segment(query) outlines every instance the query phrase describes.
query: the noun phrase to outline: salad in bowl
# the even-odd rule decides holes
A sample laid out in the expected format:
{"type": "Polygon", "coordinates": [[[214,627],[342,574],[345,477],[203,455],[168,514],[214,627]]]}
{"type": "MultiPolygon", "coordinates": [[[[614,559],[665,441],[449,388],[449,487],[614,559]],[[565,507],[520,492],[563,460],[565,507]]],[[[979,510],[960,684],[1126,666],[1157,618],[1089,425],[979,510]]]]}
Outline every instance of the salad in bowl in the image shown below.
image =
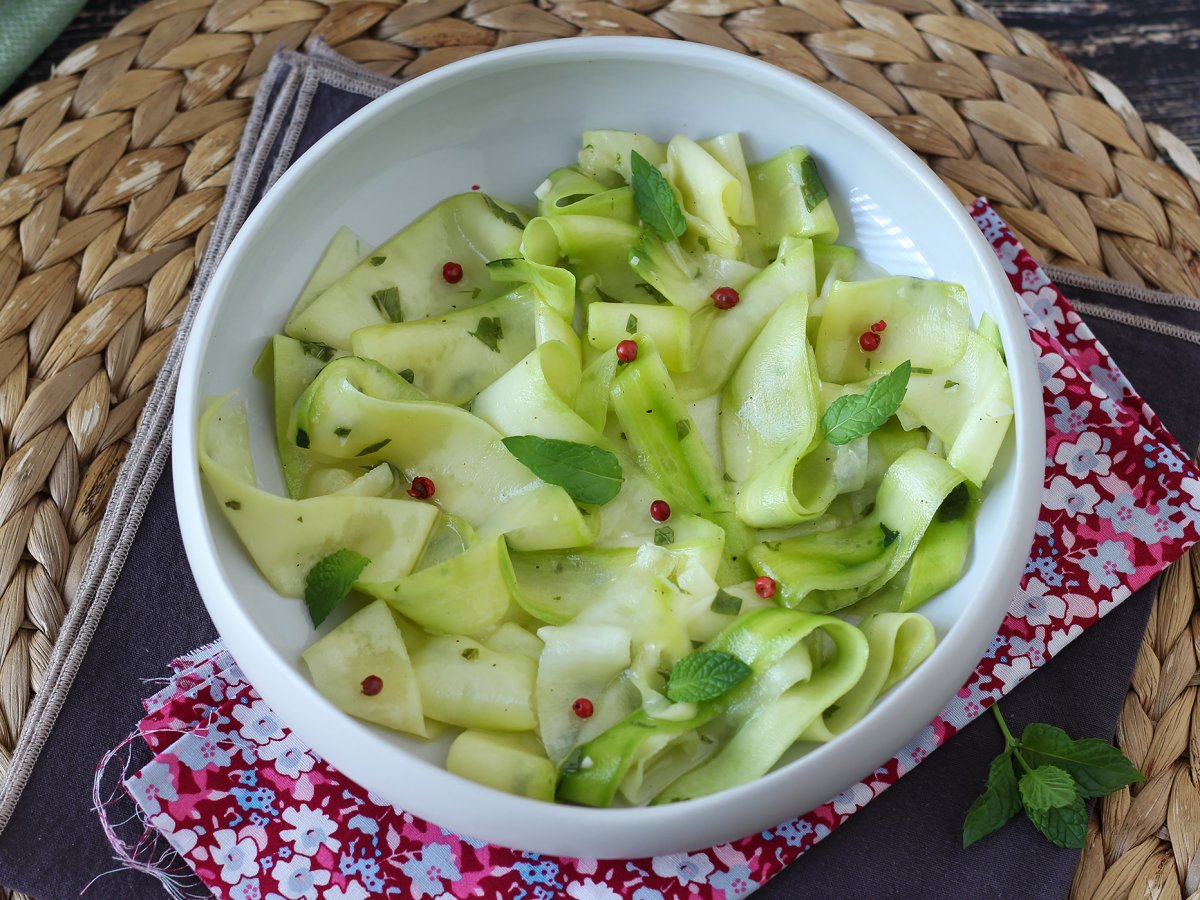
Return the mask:
{"type": "MultiPolygon", "coordinates": [[[[205,530],[221,534],[227,559],[285,608],[292,684],[319,701],[323,719],[417,752],[465,796],[586,827],[600,816],[663,819],[750,791],[849,742],[930,669],[963,620],[981,560],[975,536],[1013,483],[1013,420],[1025,399],[1014,388],[1011,316],[972,297],[973,284],[897,270],[862,237],[860,187],[839,196],[834,158],[800,142],[760,154],[754,133],[591,129],[523,195],[476,183],[442,198],[382,241],[340,228],[285,305],[274,299],[257,361],[184,406],[206,507],[205,530]]],[[[601,855],[653,852],[741,834],[710,829],[652,840],[524,838],[414,810],[504,843],[601,855]]],[[[396,777],[397,802],[420,796],[414,770],[396,777]]],[[[1004,603],[974,600],[978,617],[995,627],[1004,603]]],[[[814,803],[843,784],[808,785],[814,803]]],[[[1028,526],[1028,491],[1015,523],[1028,526]]],[[[894,742],[865,752],[876,763],[894,742]]]]}

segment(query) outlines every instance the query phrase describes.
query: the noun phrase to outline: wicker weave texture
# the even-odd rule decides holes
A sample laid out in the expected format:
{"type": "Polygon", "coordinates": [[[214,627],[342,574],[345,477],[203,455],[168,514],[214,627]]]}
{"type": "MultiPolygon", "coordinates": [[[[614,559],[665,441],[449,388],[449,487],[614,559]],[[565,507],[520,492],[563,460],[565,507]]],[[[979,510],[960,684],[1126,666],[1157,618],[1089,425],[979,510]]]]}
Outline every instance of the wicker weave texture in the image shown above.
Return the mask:
{"type": "MultiPolygon", "coordinates": [[[[1186,294],[1200,294],[1200,163],[1176,136],[1142,120],[1113,83],[1077,67],[1035,34],[1005,26],[970,0],[541,0],[329,0],[152,0],[119,22],[108,36],[75,49],[56,69],[54,78],[23,91],[0,110],[0,778],[44,673],[134,427],[169,346],[224,193],[253,93],[273,51],[320,38],[345,55],[382,74],[406,78],[493,48],[584,34],[629,34],[684,38],[754,55],[819,83],[872,116],[924,157],[961,199],[987,194],[1039,260],[1186,294]]],[[[1160,595],[1122,719],[1120,738],[1128,754],[1152,773],[1150,782],[1103,803],[1076,880],[1075,896],[1121,896],[1157,884],[1155,896],[1186,896],[1200,890],[1200,708],[1196,702],[1195,570],[1177,565],[1160,595]]]]}

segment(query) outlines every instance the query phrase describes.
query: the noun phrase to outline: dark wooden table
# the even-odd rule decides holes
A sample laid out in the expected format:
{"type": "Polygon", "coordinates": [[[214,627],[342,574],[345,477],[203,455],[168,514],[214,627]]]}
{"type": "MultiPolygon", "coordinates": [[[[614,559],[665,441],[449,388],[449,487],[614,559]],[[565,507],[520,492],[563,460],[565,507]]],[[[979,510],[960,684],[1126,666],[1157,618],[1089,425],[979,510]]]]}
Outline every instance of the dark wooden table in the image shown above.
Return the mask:
{"type": "MultiPolygon", "coordinates": [[[[1200,154],[1200,0],[981,0],[982,5],[996,13],[1007,25],[1023,27],[1042,34],[1078,62],[1105,75],[1123,89],[1143,117],[1169,128],[1200,154]]],[[[67,31],[38,60],[12,90],[49,78],[51,66],[76,46],[105,34],[122,16],[139,4],[142,0],[91,0],[67,31]]]]}

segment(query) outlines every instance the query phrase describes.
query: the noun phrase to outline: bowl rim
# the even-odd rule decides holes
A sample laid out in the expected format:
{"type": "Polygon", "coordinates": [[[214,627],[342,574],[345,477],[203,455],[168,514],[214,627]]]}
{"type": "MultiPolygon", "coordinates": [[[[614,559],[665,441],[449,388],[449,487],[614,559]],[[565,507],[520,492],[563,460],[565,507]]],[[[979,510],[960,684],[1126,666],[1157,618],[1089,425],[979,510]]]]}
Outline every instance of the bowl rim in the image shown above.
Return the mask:
{"type": "Polygon", "coordinates": [[[987,587],[1016,583],[1032,539],[1041,494],[1045,433],[1033,350],[1007,278],[986,239],[951,192],[921,160],[886,129],[839,97],[796,75],[760,60],[701,44],[651,37],[604,36],[561,39],[490,51],[425,73],[380,97],[332,129],[290,167],[245,220],[212,275],[192,322],[179,374],[173,420],[172,471],[177,511],[189,564],[209,614],[250,683],[269,684],[291,665],[251,622],[218,565],[197,459],[196,437],[202,364],[225,289],[259,226],[313,167],[374,118],[398,115],[425,95],[515,64],[579,64],[583,59],[645,61],[701,66],[792,93],[809,106],[892,155],[929,196],[931,204],[966,239],[983,271],[1008,359],[1014,397],[1014,501],[1007,531],[994,544],[984,586],[956,619],[931,656],[847,731],[801,758],[750,782],[706,797],[659,807],[598,809],[546,803],[506,794],[464,779],[388,743],[405,757],[407,787],[395,791],[396,777],[384,785],[365,757],[383,741],[371,726],[335,709],[302,677],[302,692],[261,694],[296,734],[348,776],[389,801],[402,795],[404,808],[439,825],[520,849],[567,856],[636,857],[694,849],[738,838],[808,811],[787,806],[789,769],[824,764],[845,775],[829,795],[868,775],[938,714],[949,697],[928,682],[935,677],[934,657],[951,657],[964,682],[976,665],[1003,618],[1010,595],[987,587]],[[874,737],[877,747],[847,752],[864,733],[874,737]],[[912,710],[901,716],[895,711],[906,705],[929,711],[915,727],[912,710]],[[527,839],[523,822],[538,819],[538,839],[527,839]],[[685,816],[694,823],[685,840],[674,831],[685,816]],[[347,752],[347,729],[363,744],[347,752]]]}

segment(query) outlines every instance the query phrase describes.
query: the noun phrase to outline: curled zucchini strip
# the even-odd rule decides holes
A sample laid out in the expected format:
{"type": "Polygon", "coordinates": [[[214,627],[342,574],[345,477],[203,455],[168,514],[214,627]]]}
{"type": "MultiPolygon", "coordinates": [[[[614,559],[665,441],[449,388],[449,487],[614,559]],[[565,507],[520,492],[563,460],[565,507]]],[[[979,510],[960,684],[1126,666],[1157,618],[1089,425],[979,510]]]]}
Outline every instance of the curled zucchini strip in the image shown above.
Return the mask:
{"type": "MultiPolygon", "coordinates": [[[[812,668],[801,642],[819,628],[831,627],[859,655],[866,656],[866,639],[851,625],[829,617],[809,615],[781,608],[767,608],[742,616],[706,645],[706,649],[724,651],[736,655],[751,668],[750,677],[719,697],[693,704],[676,704],[674,710],[680,715],[654,715],[645,707],[639,708],[597,737],[575,748],[562,765],[558,799],[593,806],[609,806],[631,769],[669,751],[676,739],[687,740],[686,735],[728,713],[737,721],[749,721],[753,714],[790,685],[807,678],[812,668]],[[773,679],[770,672],[787,657],[786,677],[773,679]],[[797,645],[803,649],[788,657],[797,645]]],[[[682,769],[690,758],[694,763],[698,754],[671,754],[672,769],[682,769]]],[[[675,781],[655,802],[671,799],[680,781],[675,781]]]]}
{"type": "Polygon", "coordinates": [[[711,321],[710,317],[693,317],[680,307],[671,305],[659,306],[595,302],[587,307],[587,340],[595,350],[610,350],[620,341],[638,333],[646,334],[652,337],[668,369],[673,372],[688,371],[696,366],[699,343],[695,333],[698,325],[701,332],[711,321]]]}
{"type": "Polygon", "coordinates": [[[901,276],[858,282],[835,282],[829,292],[814,345],[819,372],[824,380],[840,384],[860,382],[909,360],[913,367],[940,372],[960,359],[966,347],[969,330],[969,311],[965,290],[958,284],[901,276]],[[869,353],[862,351],[858,343],[860,336],[880,320],[886,323],[886,330],[877,349],[869,353]]]}
{"type": "Polygon", "coordinates": [[[828,193],[813,158],[803,147],[795,147],[761,163],[749,166],[756,212],[756,232],[763,247],[770,253],[789,235],[812,238],[815,242],[832,243],[838,239],[839,226],[828,198],[828,193]]]}
{"type": "Polygon", "coordinates": [[[991,470],[1012,419],[1013,403],[1011,384],[1003,357],[992,341],[975,334],[967,334],[964,354],[953,366],[931,375],[915,375],[911,377],[902,408],[942,440],[948,449],[947,460],[976,485],[981,485],[991,470]]]}
{"type": "Polygon", "coordinates": [[[350,350],[352,333],[360,327],[398,321],[412,321],[440,315],[494,298],[505,290],[488,276],[486,262],[519,255],[522,228],[520,218],[481,193],[465,193],[443,201],[373,251],[291,316],[284,331],[293,338],[320,342],[339,349],[350,350]],[[461,281],[450,285],[442,276],[441,265],[448,260],[460,263],[464,272],[461,281]]]}
{"type": "MultiPolygon", "coordinates": [[[[396,377],[374,362],[348,357],[327,366],[299,400],[296,418],[312,449],[330,458],[364,463],[391,462],[409,480],[418,475],[432,478],[436,486],[433,503],[468,522],[484,538],[504,534],[514,549],[552,549],[589,544],[595,537],[595,517],[585,517],[562,488],[541,481],[507,451],[497,430],[462,408],[435,402],[406,402],[382,398],[371,393],[377,382],[396,377]]],[[[366,579],[383,582],[386,576],[366,579]]]]}
{"type": "Polygon", "coordinates": [[[472,405],[472,412],[505,436],[530,434],[604,447],[608,441],[572,408],[571,403],[579,388],[580,374],[577,360],[566,345],[558,341],[551,341],[540,345],[512,368],[480,393],[472,405]]]}
{"type": "Polygon", "coordinates": [[[553,170],[535,192],[538,201],[537,210],[538,216],[581,215],[591,215],[614,219],[636,226],[638,218],[631,188],[627,186],[612,188],[592,178],[572,166],[553,170]]]}
{"type": "Polygon", "coordinates": [[[811,298],[815,289],[812,244],[808,239],[787,238],[781,247],[779,257],[747,283],[741,293],[741,303],[729,310],[716,311],[709,307],[712,322],[705,335],[697,366],[689,372],[677,375],[675,379],[676,388],[684,402],[693,402],[722,390],[749,347],[770,317],[788,298],[799,295],[811,298]]]}
{"type": "Polygon", "coordinates": [[[670,502],[673,509],[707,518],[724,528],[726,556],[717,579],[722,584],[743,581],[748,574],[745,552],[753,543],[753,536],[733,512],[733,502],[722,478],[650,339],[639,336],[639,353],[635,360],[621,367],[614,377],[610,396],[611,406],[642,469],[670,502]]]}
{"type": "Polygon", "coordinates": [[[627,261],[630,249],[638,239],[640,232],[636,226],[614,219],[597,216],[572,215],[534,218],[526,227],[522,240],[522,252],[526,259],[542,265],[553,266],[565,257],[568,267],[575,275],[578,293],[588,301],[605,297],[628,302],[646,301],[653,298],[637,284],[642,280],[630,269],[627,261]]]}
{"type": "Polygon", "coordinates": [[[863,633],[845,621],[827,616],[812,616],[808,624],[811,632],[818,629],[831,640],[834,649],[814,668],[806,644],[795,645],[781,662],[750,686],[746,697],[726,709],[715,729],[729,736],[716,753],[704,763],[683,775],[655,798],[656,803],[671,802],[709,794],[755,779],[766,773],[799,738],[861,681],[869,663],[869,644],[863,633]]]}
{"type": "Polygon", "coordinates": [[[865,668],[857,683],[838,700],[836,709],[828,709],[805,729],[798,739],[809,741],[827,741],[848,728],[864,716],[882,694],[908,675],[930,655],[936,643],[936,634],[931,621],[916,613],[881,613],[864,618],[859,627],[866,639],[869,650],[865,659],[865,668]]]}
{"type": "Polygon", "coordinates": [[[583,132],[578,160],[581,171],[595,179],[611,186],[630,183],[632,151],[636,151],[653,165],[662,165],[667,161],[667,147],[654,141],[646,135],[634,132],[610,130],[597,130],[583,132]]]}
{"type": "Polygon", "coordinates": [[[722,396],[721,438],[725,468],[737,485],[737,512],[742,521],[757,528],[784,527],[820,516],[834,497],[833,454],[816,438],[823,407],[819,377],[806,334],[809,302],[799,293],[783,303],[767,323],[736,370],[722,396]],[[808,457],[812,462],[799,470],[797,466],[808,457]]]}
{"type": "MultiPolygon", "coordinates": [[[[436,518],[436,509],[413,501],[350,493],[337,494],[294,500],[268,493],[256,485],[245,406],[226,397],[211,401],[199,424],[199,465],[217,502],[261,573],[280,595],[302,597],[308,571],[321,559],[342,548],[354,550],[371,560],[362,577],[367,580],[392,580],[408,574],[418,560],[436,518]]],[[[389,473],[378,473],[386,478],[388,490],[392,486],[389,473]]]]}
{"type": "Polygon", "coordinates": [[[743,187],[736,177],[699,144],[685,136],[677,135],[668,144],[665,176],[678,189],[683,213],[688,226],[688,238],[696,242],[702,237],[701,246],[720,256],[733,259],[741,257],[741,238],[732,217],[741,209],[743,187]]]}
{"type": "Polygon", "coordinates": [[[737,181],[741,188],[740,199],[735,208],[729,211],[730,220],[737,226],[753,226],[756,221],[754,202],[748,169],[739,135],[732,131],[707,140],[700,141],[699,145],[724,167],[727,172],[737,181]]]}
{"type": "Polygon", "coordinates": [[[920,448],[906,452],[889,467],[879,488],[872,516],[839,529],[801,535],[773,544],[757,544],[749,554],[756,571],[776,579],[783,604],[812,612],[828,612],[843,608],[875,592],[900,571],[910,558],[947,496],[964,481],[962,475],[942,459],[920,448]]]}

